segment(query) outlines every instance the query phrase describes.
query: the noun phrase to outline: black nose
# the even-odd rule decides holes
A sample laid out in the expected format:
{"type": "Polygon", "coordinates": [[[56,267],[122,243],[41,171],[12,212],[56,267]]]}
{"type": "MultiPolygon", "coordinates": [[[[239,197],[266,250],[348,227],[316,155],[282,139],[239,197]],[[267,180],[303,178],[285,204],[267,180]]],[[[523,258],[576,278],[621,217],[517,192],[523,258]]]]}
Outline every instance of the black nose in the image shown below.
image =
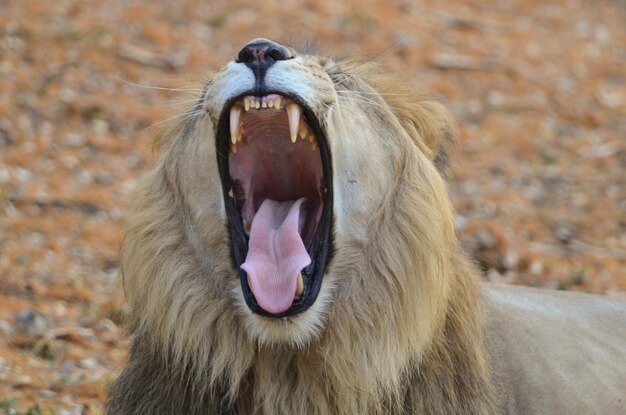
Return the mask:
{"type": "Polygon", "coordinates": [[[250,66],[252,65],[267,68],[277,61],[290,59],[290,57],[287,50],[281,45],[266,39],[255,39],[242,48],[237,55],[237,63],[244,63],[250,66]]]}

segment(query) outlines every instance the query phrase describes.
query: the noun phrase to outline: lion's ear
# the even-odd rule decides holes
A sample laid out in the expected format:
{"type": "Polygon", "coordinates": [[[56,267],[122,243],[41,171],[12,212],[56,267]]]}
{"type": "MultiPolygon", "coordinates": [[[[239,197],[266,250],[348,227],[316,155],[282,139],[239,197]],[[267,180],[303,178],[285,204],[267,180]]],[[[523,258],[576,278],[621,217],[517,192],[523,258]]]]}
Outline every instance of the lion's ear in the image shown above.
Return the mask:
{"type": "Polygon", "coordinates": [[[445,148],[455,134],[456,126],[454,119],[444,105],[415,92],[405,92],[405,95],[387,95],[383,97],[393,110],[403,127],[412,138],[420,149],[426,156],[435,161],[438,167],[444,167],[439,163],[444,163],[446,154],[445,148]]]}
{"type": "Polygon", "coordinates": [[[405,130],[411,137],[420,150],[435,163],[440,170],[445,169],[447,143],[450,143],[456,132],[456,124],[450,113],[444,105],[430,98],[403,85],[399,85],[397,78],[383,75],[375,71],[365,72],[364,78],[368,84],[380,93],[382,97],[389,105],[405,130]]]}

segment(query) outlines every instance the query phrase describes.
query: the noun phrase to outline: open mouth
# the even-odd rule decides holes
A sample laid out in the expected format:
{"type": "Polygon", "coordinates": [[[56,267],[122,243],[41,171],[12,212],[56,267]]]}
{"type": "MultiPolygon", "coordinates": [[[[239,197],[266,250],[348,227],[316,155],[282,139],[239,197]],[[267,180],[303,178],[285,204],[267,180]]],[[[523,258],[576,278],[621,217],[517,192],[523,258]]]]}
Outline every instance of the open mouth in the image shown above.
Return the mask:
{"type": "Polygon", "coordinates": [[[332,197],[330,155],[325,135],[313,113],[297,97],[278,94],[269,94],[261,97],[249,95],[239,96],[226,105],[219,122],[217,138],[218,161],[229,223],[234,261],[239,272],[244,297],[251,311],[262,315],[280,317],[297,314],[311,306],[317,298],[330,251],[332,220],[332,197]]]}

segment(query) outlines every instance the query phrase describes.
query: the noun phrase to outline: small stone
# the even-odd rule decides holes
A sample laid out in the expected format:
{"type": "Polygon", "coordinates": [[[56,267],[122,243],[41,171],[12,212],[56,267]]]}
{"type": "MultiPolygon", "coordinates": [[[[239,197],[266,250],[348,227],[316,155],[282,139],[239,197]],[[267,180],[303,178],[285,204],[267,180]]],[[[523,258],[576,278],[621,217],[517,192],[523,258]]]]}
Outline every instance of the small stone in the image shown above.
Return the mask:
{"type": "Polygon", "coordinates": [[[75,366],[75,364],[73,360],[66,360],[63,364],[61,370],[60,369],[60,374],[63,376],[68,376],[75,366]]]}
{"type": "Polygon", "coordinates": [[[74,133],[68,133],[64,135],[63,140],[64,144],[70,147],[81,147],[85,145],[85,138],[82,134],[74,133]]]}
{"type": "Polygon", "coordinates": [[[480,250],[487,250],[493,248],[495,245],[495,240],[492,235],[488,230],[482,229],[476,235],[476,242],[480,250]]]}
{"type": "Polygon", "coordinates": [[[81,415],[85,413],[86,413],[86,406],[77,404],[67,409],[61,410],[60,415],[81,415]]]}
{"type": "Polygon", "coordinates": [[[18,326],[20,331],[26,332],[31,334],[42,335],[45,333],[49,325],[47,319],[40,313],[35,310],[30,309],[28,310],[24,310],[14,315],[14,319],[18,326]]]}
{"type": "Polygon", "coordinates": [[[23,376],[18,376],[14,379],[13,384],[14,388],[19,388],[31,385],[33,381],[31,377],[30,376],[22,375],[23,376]]]}
{"type": "Polygon", "coordinates": [[[109,131],[109,124],[107,121],[100,119],[94,119],[92,122],[92,128],[95,134],[99,135],[103,135],[108,133],[109,131]]]}
{"type": "Polygon", "coordinates": [[[79,321],[79,325],[84,328],[92,326],[94,324],[94,320],[93,317],[89,316],[83,316],[79,321]]]}
{"type": "Polygon", "coordinates": [[[502,264],[505,269],[510,270],[515,269],[519,265],[520,259],[520,255],[515,251],[509,251],[507,252],[506,252],[502,259],[502,264]]]}
{"type": "Polygon", "coordinates": [[[460,230],[462,230],[466,228],[469,222],[467,218],[464,216],[460,214],[456,213],[454,217],[455,227],[460,230]]]}
{"type": "Polygon", "coordinates": [[[86,358],[88,359],[83,359],[78,362],[78,367],[79,367],[83,369],[92,369],[98,365],[96,359],[92,358],[86,358]]]}
{"type": "Polygon", "coordinates": [[[529,270],[532,275],[538,275],[542,273],[543,271],[543,265],[541,262],[535,261],[531,263],[529,267],[529,270]]]}
{"type": "Polygon", "coordinates": [[[567,225],[561,225],[556,228],[554,232],[554,236],[563,244],[567,244],[572,240],[576,233],[574,229],[571,226],[567,225]]]}
{"type": "Polygon", "coordinates": [[[12,326],[8,322],[4,320],[0,320],[0,333],[4,333],[7,336],[12,336],[16,333],[12,326]]]}
{"type": "Polygon", "coordinates": [[[57,393],[51,390],[40,390],[37,392],[41,397],[48,398],[52,398],[57,396],[57,393]]]}
{"type": "Polygon", "coordinates": [[[6,167],[0,166],[0,184],[5,184],[9,181],[11,176],[9,171],[6,167]]]}

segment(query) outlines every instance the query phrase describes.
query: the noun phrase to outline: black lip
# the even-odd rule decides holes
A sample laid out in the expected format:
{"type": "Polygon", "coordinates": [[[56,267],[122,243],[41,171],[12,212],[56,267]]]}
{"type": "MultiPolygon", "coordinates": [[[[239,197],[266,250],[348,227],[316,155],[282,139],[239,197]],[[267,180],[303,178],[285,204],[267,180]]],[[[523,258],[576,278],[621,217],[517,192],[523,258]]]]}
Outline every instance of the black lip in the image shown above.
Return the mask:
{"type": "Polygon", "coordinates": [[[245,96],[251,95],[260,96],[253,91],[248,91],[233,98],[227,102],[219,118],[216,139],[217,158],[218,166],[223,192],[231,240],[231,256],[235,267],[238,271],[244,298],[251,311],[257,314],[269,317],[278,318],[295,315],[305,311],[315,303],[320,290],[325,270],[331,259],[333,248],[332,232],[333,224],[333,198],[331,156],[326,135],[312,111],[300,97],[283,91],[263,91],[262,96],[277,94],[287,97],[298,103],[302,108],[303,114],[309,126],[317,137],[321,156],[325,190],[323,207],[321,217],[313,240],[308,250],[312,263],[302,271],[304,278],[304,292],[301,298],[294,301],[291,307],[282,313],[276,314],[269,313],[258,305],[247,282],[246,273],[240,267],[247,255],[248,247],[248,237],[243,228],[242,219],[234,199],[228,195],[231,184],[229,169],[229,111],[234,103],[245,96]]]}

